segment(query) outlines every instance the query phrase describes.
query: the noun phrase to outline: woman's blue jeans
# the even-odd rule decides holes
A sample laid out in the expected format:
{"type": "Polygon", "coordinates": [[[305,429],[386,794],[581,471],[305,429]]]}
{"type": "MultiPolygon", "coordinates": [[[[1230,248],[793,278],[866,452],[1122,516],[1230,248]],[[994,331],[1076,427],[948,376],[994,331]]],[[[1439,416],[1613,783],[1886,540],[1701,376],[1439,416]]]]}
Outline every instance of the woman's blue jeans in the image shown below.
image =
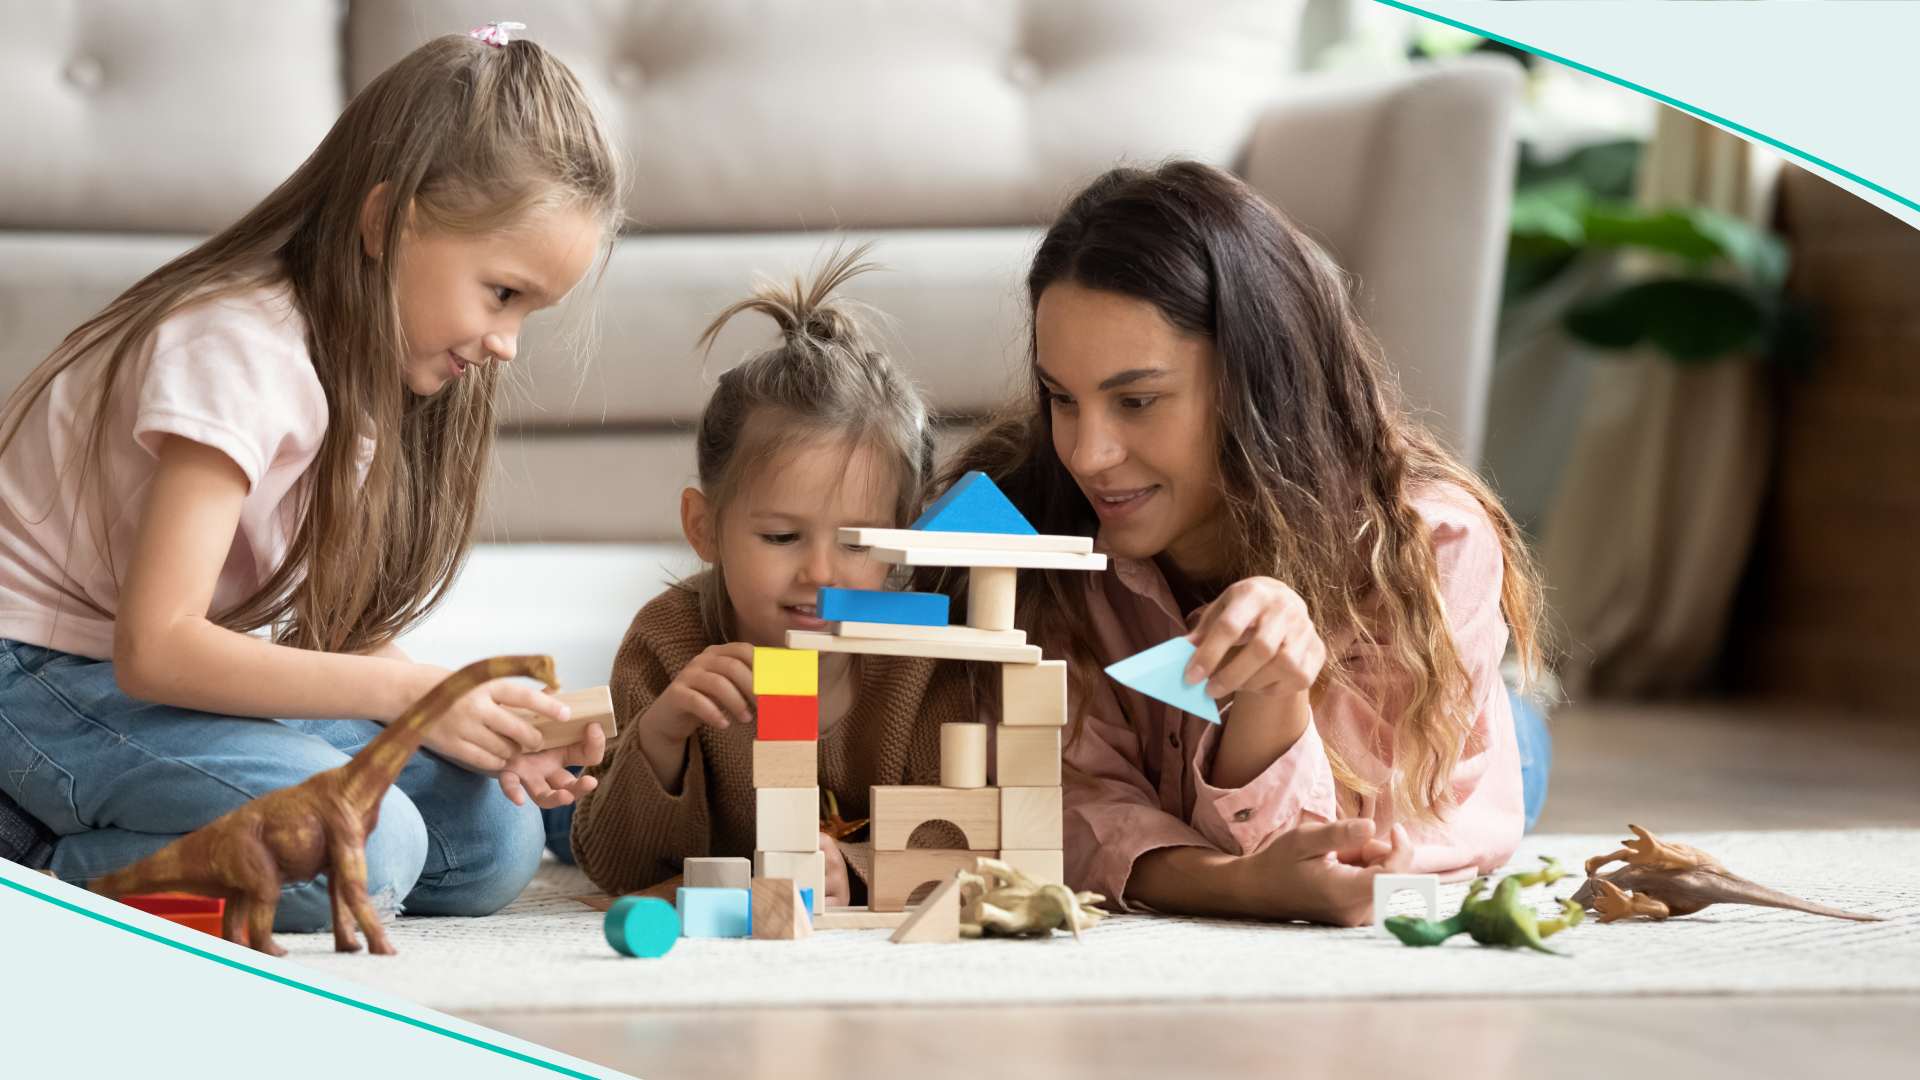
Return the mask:
{"type": "MultiPolygon", "coordinates": [[[[0,639],[0,788],[61,837],[48,870],[73,885],[126,866],[253,799],[343,764],[383,729],[371,720],[270,721],[209,714],[138,701],[119,691],[109,662],[0,639]]],[[[377,827],[367,842],[368,892],[378,909],[423,914],[479,916],[496,912],[524,889],[539,864],[544,837],[540,813],[532,803],[515,807],[490,779],[424,750],[414,754],[382,801],[377,827]]],[[[311,883],[284,886],[273,927],[279,932],[315,932],[331,925],[324,876],[311,883]]]]}

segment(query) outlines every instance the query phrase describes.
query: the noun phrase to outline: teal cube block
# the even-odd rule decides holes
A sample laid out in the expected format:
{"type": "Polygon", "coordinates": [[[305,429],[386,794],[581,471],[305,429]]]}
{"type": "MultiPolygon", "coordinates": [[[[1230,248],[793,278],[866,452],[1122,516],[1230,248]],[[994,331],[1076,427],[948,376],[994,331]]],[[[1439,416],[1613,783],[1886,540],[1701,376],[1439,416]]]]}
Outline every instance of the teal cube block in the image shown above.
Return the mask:
{"type": "Polygon", "coordinates": [[[676,889],[676,909],[680,917],[682,937],[721,938],[751,936],[751,894],[749,890],[728,888],[681,888],[676,889]]]}

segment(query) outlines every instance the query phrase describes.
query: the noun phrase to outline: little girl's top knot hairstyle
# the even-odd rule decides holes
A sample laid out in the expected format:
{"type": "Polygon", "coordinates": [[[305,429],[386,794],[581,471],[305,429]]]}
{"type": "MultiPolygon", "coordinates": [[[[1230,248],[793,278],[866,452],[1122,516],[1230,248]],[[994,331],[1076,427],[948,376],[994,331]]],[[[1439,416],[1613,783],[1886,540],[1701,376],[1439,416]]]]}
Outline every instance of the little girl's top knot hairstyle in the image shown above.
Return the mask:
{"type": "MultiPolygon", "coordinates": [[[[912,384],[876,344],[858,303],[831,295],[847,280],[878,265],[862,261],[872,244],[833,253],[806,281],[797,276],[785,285],[761,278],[752,295],[722,310],[696,343],[708,351],[724,326],[742,312],[758,312],[772,318],[780,331],[780,342],[751,356],[721,375],[696,429],[698,477],[716,530],[729,504],[750,478],[779,466],[784,456],[797,446],[830,439],[847,448],[869,447],[894,469],[896,522],[911,520],[933,463],[933,441],[924,402],[912,384]]],[[[713,640],[732,639],[731,613],[725,599],[723,567],[700,584],[703,616],[713,640]]]]}
{"type": "Polygon", "coordinates": [[[61,371],[96,351],[105,358],[81,476],[98,475],[102,440],[125,361],[162,321],[189,306],[267,286],[288,286],[306,322],[310,355],[332,418],[306,481],[301,519],[285,561],[254,595],[213,617],[225,627],[246,632],[271,625],[280,643],[332,652],[381,647],[439,602],[468,546],[492,445],[497,369],[484,364],[429,399],[412,394],[403,381],[404,348],[396,290],[397,253],[405,230],[487,233],[513,229],[538,212],[578,208],[610,239],[621,223],[624,200],[617,154],[591,99],[567,67],[532,41],[490,43],[460,33],[431,40],[392,66],[353,98],[314,153],[260,204],[210,240],[149,275],[69,336],[8,403],[3,453],[25,412],[61,371]],[[384,184],[379,255],[369,258],[362,241],[362,209],[384,184]],[[376,443],[361,480],[363,437],[376,443]]]}

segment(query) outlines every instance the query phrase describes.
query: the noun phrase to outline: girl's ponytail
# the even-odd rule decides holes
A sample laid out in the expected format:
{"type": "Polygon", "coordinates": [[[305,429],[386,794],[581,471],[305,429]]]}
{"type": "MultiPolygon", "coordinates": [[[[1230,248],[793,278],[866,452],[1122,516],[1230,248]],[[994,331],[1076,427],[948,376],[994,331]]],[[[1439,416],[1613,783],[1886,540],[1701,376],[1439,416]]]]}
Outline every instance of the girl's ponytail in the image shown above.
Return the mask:
{"type": "MultiPolygon", "coordinates": [[[[870,446],[895,468],[897,521],[911,519],[933,466],[933,438],[924,403],[909,380],[876,345],[871,313],[857,302],[833,294],[852,277],[879,267],[863,260],[872,244],[834,251],[813,274],[783,283],[761,278],[750,295],[720,311],[695,345],[709,352],[722,329],[737,315],[753,311],[773,319],[781,340],[720,375],[695,432],[699,481],[715,528],[747,478],[777,463],[785,452],[802,443],[833,439],[848,448],[870,446]]],[[[699,580],[703,614],[712,640],[732,640],[731,616],[725,601],[724,567],[699,580]]]]}

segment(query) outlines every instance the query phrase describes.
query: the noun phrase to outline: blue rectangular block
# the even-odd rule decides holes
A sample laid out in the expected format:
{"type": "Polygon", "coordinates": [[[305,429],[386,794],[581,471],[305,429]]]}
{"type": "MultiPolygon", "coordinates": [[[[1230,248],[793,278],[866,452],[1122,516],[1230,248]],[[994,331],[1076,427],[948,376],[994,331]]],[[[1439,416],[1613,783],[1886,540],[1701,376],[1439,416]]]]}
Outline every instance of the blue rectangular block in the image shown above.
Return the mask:
{"type": "Polygon", "coordinates": [[[749,890],[732,888],[682,887],[676,890],[676,909],[680,917],[683,937],[709,937],[718,938],[751,936],[751,894],[749,890]]]}
{"type": "Polygon", "coordinates": [[[818,590],[816,617],[829,622],[864,622],[932,626],[949,625],[949,596],[938,594],[822,588],[818,590]]]}
{"type": "Polygon", "coordinates": [[[813,918],[813,894],[814,890],[810,888],[803,888],[798,890],[802,900],[802,905],[808,916],[810,923],[813,918]]]}

